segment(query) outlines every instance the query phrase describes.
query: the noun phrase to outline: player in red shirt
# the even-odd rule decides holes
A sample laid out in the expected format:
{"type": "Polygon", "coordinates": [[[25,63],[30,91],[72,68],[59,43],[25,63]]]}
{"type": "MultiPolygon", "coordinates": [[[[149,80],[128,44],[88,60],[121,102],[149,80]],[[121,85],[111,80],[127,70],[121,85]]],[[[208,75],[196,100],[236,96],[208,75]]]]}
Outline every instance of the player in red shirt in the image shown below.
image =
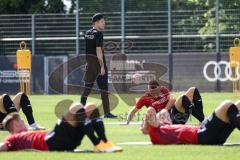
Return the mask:
{"type": "MultiPolygon", "coordinates": [[[[101,136],[97,137],[94,133],[96,130],[92,124],[90,119],[94,112],[98,112],[96,105],[92,104],[84,106],[79,103],[73,103],[65,114],[60,122],[56,124],[55,128],[50,132],[39,132],[27,131],[26,125],[17,112],[14,112],[7,115],[3,121],[4,127],[12,134],[6,138],[5,138],[4,142],[0,144],[0,151],[12,151],[28,149],[33,149],[45,151],[47,150],[52,151],[71,151],[75,149],[79,145],[84,136],[87,135],[95,147],[94,148],[94,152],[111,152],[122,151],[122,148],[117,146],[113,145],[111,141],[104,141],[101,136]]],[[[98,125],[98,129],[104,130],[100,125],[98,125]]],[[[105,134],[104,132],[100,134],[105,134]]]]}
{"type": "Polygon", "coordinates": [[[5,94],[0,95],[0,129],[3,129],[2,124],[3,119],[7,116],[7,114],[14,112],[19,112],[21,108],[22,110],[22,111],[26,117],[27,120],[29,125],[28,128],[30,130],[44,130],[45,128],[40,126],[36,123],[33,115],[33,111],[31,103],[28,97],[25,93],[19,92],[11,99],[9,95],[5,94]]]}
{"type": "Polygon", "coordinates": [[[179,96],[176,101],[170,92],[166,87],[162,86],[159,85],[158,81],[154,80],[151,80],[148,85],[148,89],[144,95],[138,100],[136,104],[130,111],[127,118],[127,124],[129,124],[132,119],[137,112],[144,106],[145,106],[149,109],[150,109],[154,108],[157,113],[163,109],[164,109],[168,110],[171,114],[172,122],[175,124],[184,124],[186,123],[188,119],[190,114],[191,114],[201,122],[204,120],[204,117],[202,101],[201,96],[197,88],[193,87],[189,88],[187,92],[183,95],[179,96]],[[183,109],[186,112],[182,112],[183,109]]]}
{"type": "Polygon", "coordinates": [[[171,119],[169,119],[169,115],[168,111],[164,109],[159,114],[154,110],[149,110],[141,127],[142,134],[149,134],[152,144],[202,144],[215,145],[224,144],[227,139],[234,129],[237,128],[240,130],[240,101],[238,101],[234,104],[233,102],[229,101],[224,101],[215,109],[211,116],[204,120],[201,125],[189,125],[175,124],[171,124],[171,119]],[[152,118],[153,115],[156,118],[152,118]]]}

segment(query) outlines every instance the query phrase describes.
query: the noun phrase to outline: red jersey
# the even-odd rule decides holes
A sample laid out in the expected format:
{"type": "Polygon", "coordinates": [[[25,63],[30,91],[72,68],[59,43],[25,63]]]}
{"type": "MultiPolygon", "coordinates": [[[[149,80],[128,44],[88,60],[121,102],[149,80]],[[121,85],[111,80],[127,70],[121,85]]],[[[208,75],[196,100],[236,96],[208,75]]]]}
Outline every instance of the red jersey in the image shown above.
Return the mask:
{"type": "Polygon", "coordinates": [[[148,129],[150,138],[153,144],[198,144],[198,132],[199,126],[189,125],[163,125],[161,126],[156,128],[151,126],[150,125],[148,129]]]}
{"type": "Polygon", "coordinates": [[[25,132],[17,133],[9,136],[5,138],[4,143],[5,144],[7,145],[9,151],[13,151],[27,149],[32,149],[41,150],[45,151],[48,150],[48,146],[45,140],[45,135],[46,137],[47,132],[39,132],[33,131],[31,132],[27,131],[25,132]]]}
{"type": "Polygon", "coordinates": [[[165,108],[168,102],[168,97],[170,94],[170,92],[166,87],[162,86],[158,89],[160,89],[160,93],[158,97],[156,98],[153,97],[149,94],[151,93],[146,92],[145,95],[140,98],[136,104],[136,108],[140,109],[144,106],[148,107],[152,107],[157,111],[155,112],[159,112],[161,110],[165,108]]]}

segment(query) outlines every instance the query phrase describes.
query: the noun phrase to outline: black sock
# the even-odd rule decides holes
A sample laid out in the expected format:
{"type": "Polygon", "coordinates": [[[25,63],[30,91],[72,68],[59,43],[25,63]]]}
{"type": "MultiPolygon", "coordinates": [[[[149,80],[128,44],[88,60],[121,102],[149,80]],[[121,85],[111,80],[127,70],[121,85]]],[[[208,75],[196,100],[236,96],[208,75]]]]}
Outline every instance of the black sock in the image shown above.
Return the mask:
{"type": "Polygon", "coordinates": [[[100,140],[104,140],[102,141],[107,142],[107,139],[105,133],[105,129],[104,124],[102,118],[97,118],[99,119],[92,120],[92,124],[94,129],[98,136],[100,140]]]}
{"type": "Polygon", "coordinates": [[[195,110],[193,111],[196,116],[197,119],[201,122],[203,121],[205,117],[204,115],[203,108],[202,99],[200,94],[197,88],[194,90],[193,98],[193,102],[195,107],[194,108],[195,110]]]}
{"type": "Polygon", "coordinates": [[[230,122],[232,125],[240,130],[240,113],[237,107],[235,106],[237,105],[232,104],[227,111],[227,114],[229,118],[230,122]]]}
{"type": "Polygon", "coordinates": [[[17,112],[17,110],[13,102],[9,96],[8,95],[4,95],[3,100],[3,105],[7,113],[17,112]]]}
{"type": "Polygon", "coordinates": [[[92,122],[93,127],[99,138],[99,139],[105,141],[103,142],[107,142],[107,139],[105,133],[105,129],[104,124],[102,120],[103,119],[98,117],[100,117],[99,109],[97,107],[92,113],[90,117],[90,118],[92,122]]]}
{"type": "Polygon", "coordinates": [[[184,95],[182,98],[182,102],[185,109],[186,109],[187,113],[191,114],[197,119],[201,122],[204,120],[204,117],[200,114],[199,113],[196,109],[196,106],[195,108],[194,104],[191,103],[187,96],[184,95]]]}
{"type": "Polygon", "coordinates": [[[84,124],[84,133],[86,134],[93,144],[95,147],[98,143],[99,145],[100,140],[98,139],[94,133],[94,129],[90,120],[89,119],[89,123],[87,120],[84,124]]]}
{"type": "Polygon", "coordinates": [[[190,113],[190,112],[194,106],[185,94],[184,96],[183,94],[182,99],[182,104],[184,108],[186,113],[190,113]]]}
{"type": "Polygon", "coordinates": [[[7,114],[2,113],[1,111],[0,113],[0,123],[2,123],[2,122],[7,115],[7,114]]]}
{"type": "Polygon", "coordinates": [[[87,118],[85,111],[85,109],[84,108],[80,108],[82,109],[78,110],[76,115],[77,117],[76,116],[77,123],[85,122],[87,118]]]}
{"type": "Polygon", "coordinates": [[[92,114],[90,116],[90,120],[94,120],[99,118],[100,117],[99,108],[95,108],[92,112],[92,114]]]}
{"type": "Polygon", "coordinates": [[[35,120],[34,120],[32,107],[30,102],[29,99],[25,93],[23,93],[20,100],[20,105],[24,114],[25,114],[27,120],[29,125],[33,124],[34,122],[35,124],[35,120]]]}
{"type": "Polygon", "coordinates": [[[87,117],[86,116],[85,109],[81,108],[83,109],[81,109],[78,111],[76,116],[78,117],[76,117],[77,121],[77,125],[79,129],[80,127],[81,132],[82,132],[88,136],[88,137],[95,146],[98,144],[99,144],[100,140],[98,139],[94,133],[94,129],[90,120],[86,120],[87,117]]]}
{"type": "Polygon", "coordinates": [[[87,100],[88,96],[90,93],[94,84],[92,83],[86,83],[85,86],[84,91],[81,97],[81,104],[85,105],[87,100]]]}

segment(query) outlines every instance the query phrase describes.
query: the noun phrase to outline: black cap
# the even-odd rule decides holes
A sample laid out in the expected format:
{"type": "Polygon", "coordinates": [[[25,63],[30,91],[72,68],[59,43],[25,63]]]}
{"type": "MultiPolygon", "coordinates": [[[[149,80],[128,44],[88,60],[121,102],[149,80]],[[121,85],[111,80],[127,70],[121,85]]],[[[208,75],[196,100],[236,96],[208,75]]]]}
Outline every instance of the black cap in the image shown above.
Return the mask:
{"type": "Polygon", "coordinates": [[[92,21],[93,23],[100,20],[104,18],[103,14],[99,13],[98,13],[94,15],[93,14],[92,21]]]}

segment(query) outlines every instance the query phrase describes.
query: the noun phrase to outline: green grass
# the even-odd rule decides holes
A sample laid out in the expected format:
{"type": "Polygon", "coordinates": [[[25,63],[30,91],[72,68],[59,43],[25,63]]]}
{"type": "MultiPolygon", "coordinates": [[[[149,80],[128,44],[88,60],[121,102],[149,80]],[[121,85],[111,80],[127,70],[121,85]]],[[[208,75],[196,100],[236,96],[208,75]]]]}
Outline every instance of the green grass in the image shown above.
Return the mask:
{"type": "MultiPolygon", "coordinates": [[[[142,159],[140,160],[147,159],[149,160],[154,159],[169,159],[173,160],[178,159],[206,159],[239,159],[240,151],[240,147],[236,146],[211,146],[189,145],[181,145],[155,146],[149,145],[131,146],[123,145],[124,151],[121,153],[98,154],[76,153],[54,152],[22,152],[4,153],[0,153],[0,159],[14,159],[22,160],[31,159],[35,160],[37,159],[41,160],[48,159],[50,160],[55,159],[65,159],[69,160],[84,159],[92,159],[96,160],[101,159],[109,160],[116,159],[142,159]]],[[[35,118],[39,124],[45,126],[49,130],[53,128],[57,119],[54,113],[55,105],[63,99],[71,99],[75,101],[79,101],[79,96],[73,95],[42,96],[34,95],[30,97],[33,106],[35,118]]],[[[142,135],[138,129],[140,126],[132,125],[127,126],[113,125],[106,125],[106,132],[108,137],[115,143],[134,141],[149,141],[148,136],[142,135]]],[[[202,96],[204,104],[204,111],[208,116],[213,110],[224,99],[236,100],[240,99],[240,96],[233,95],[232,93],[203,93],[202,96]]],[[[111,113],[124,115],[131,107],[126,105],[123,101],[120,100],[119,104],[115,110],[111,113]]],[[[232,143],[240,143],[240,132],[236,129],[229,138],[227,142],[232,143]]],[[[79,148],[84,149],[92,149],[93,147],[88,139],[85,137],[82,144],[79,148]]],[[[0,141],[2,141],[9,133],[1,131],[0,134],[0,141]]],[[[189,123],[198,123],[192,116],[189,123]]],[[[105,120],[107,122],[118,121],[120,120],[105,120]]],[[[175,93],[175,96],[177,96],[182,93],[175,93]]],[[[95,100],[90,98],[89,101],[93,101],[95,100]]],[[[98,99],[96,103],[100,103],[98,99]]],[[[145,110],[140,113],[143,114],[145,110]]]]}

